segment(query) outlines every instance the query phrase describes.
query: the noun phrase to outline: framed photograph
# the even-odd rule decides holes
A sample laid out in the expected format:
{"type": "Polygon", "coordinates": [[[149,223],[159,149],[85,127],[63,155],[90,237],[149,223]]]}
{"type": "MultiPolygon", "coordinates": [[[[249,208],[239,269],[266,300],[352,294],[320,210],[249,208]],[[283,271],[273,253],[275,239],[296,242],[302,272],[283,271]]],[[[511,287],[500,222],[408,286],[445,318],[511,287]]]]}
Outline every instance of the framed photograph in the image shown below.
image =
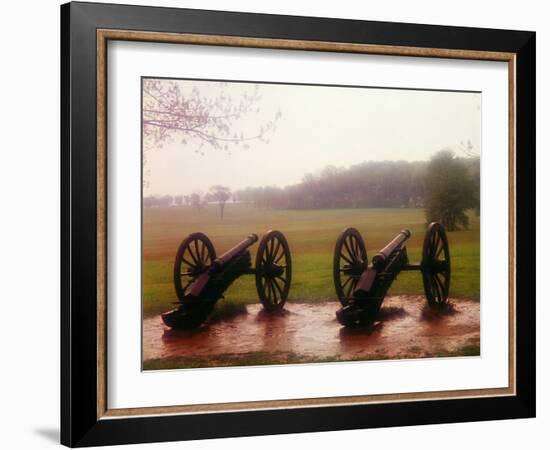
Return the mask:
{"type": "Polygon", "coordinates": [[[61,343],[62,364],[61,441],[70,447],[533,417],[535,413],[535,54],[535,32],[70,2],[61,7],[62,274],[61,343]]]}

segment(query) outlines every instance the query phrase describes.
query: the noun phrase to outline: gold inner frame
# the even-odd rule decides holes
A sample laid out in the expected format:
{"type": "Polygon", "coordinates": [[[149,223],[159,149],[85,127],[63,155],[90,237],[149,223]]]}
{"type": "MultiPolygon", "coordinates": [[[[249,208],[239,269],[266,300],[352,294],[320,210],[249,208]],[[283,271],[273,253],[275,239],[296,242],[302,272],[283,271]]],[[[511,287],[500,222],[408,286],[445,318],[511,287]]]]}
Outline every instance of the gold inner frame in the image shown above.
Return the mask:
{"type": "Polygon", "coordinates": [[[150,32],[106,29],[97,29],[97,218],[97,419],[137,416],[229,412],[233,411],[294,408],[428,400],[437,400],[480,397],[510,396],[516,394],[516,300],[515,296],[516,274],[515,256],[516,248],[515,223],[516,217],[515,159],[516,99],[516,53],[433,48],[313,41],[307,41],[229,36],[150,32]],[[439,391],[424,392],[276,400],[151,407],[108,409],[107,400],[107,300],[106,291],[107,257],[106,247],[107,237],[106,223],[107,185],[107,44],[109,40],[169,43],[315,51],[373,54],[416,57],[428,57],[499,61],[508,63],[509,85],[509,223],[508,241],[509,249],[509,358],[508,387],[502,388],[439,391]]]}

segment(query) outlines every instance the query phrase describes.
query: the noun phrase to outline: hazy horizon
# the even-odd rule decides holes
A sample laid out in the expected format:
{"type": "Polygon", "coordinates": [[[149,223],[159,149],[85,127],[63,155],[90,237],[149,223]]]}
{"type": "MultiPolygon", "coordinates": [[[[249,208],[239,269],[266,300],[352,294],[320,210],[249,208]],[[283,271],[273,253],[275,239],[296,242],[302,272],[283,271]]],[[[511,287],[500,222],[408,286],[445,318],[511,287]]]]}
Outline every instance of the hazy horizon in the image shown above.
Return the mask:
{"type": "MultiPolygon", "coordinates": [[[[239,120],[236,132],[252,135],[258,127],[272,119],[280,111],[281,117],[275,130],[266,135],[270,142],[249,141],[249,148],[233,147],[229,152],[204,146],[201,153],[196,153],[197,143],[189,140],[184,144],[177,138],[161,147],[155,146],[147,150],[147,164],[144,168],[144,196],[189,194],[195,191],[207,192],[212,185],[225,185],[235,191],[248,187],[270,186],[283,187],[300,182],[305,174],[318,172],[329,165],[344,168],[370,161],[425,161],[442,148],[454,150],[460,157],[462,144],[470,141],[472,153],[481,154],[481,93],[345,87],[266,84],[259,83],[260,99],[257,103],[258,109],[239,120]]],[[[226,83],[203,81],[167,80],[176,82],[183,92],[195,89],[203,96],[216,95],[223,83],[225,91],[236,97],[254,89],[256,83],[226,83]]]]}

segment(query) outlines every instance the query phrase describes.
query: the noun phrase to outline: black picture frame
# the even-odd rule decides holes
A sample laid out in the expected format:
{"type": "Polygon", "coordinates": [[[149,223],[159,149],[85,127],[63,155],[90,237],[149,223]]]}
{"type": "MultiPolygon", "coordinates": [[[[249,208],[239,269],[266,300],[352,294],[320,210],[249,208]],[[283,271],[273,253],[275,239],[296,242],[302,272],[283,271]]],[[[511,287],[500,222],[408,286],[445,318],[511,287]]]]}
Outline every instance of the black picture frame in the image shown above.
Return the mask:
{"type": "Polygon", "coordinates": [[[532,32],[258,14],[87,3],[78,2],[61,5],[61,375],[61,443],[71,447],[307,432],[534,417],[536,408],[535,345],[535,51],[536,34],[532,32]],[[184,33],[309,41],[514,53],[516,57],[516,126],[515,130],[516,190],[516,335],[516,395],[487,397],[310,407],[283,409],[147,416],[110,419],[98,417],[97,246],[97,109],[96,57],[97,57],[97,29],[132,30],[165,33],[184,33]]]}

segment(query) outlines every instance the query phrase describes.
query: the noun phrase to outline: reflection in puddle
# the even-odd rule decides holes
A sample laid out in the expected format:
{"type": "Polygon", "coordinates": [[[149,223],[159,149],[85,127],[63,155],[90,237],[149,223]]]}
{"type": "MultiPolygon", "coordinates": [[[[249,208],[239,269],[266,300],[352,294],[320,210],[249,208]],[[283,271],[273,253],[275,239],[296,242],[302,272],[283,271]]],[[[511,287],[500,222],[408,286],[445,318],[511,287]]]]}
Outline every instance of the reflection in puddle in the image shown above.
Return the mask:
{"type": "Polygon", "coordinates": [[[449,351],[479,341],[479,303],[465,300],[455,300],[455,313],[439,317],[426,318],[424,297],[399,296],[386,298],[378,320],[369,326],[350,328],[341,327],[334,315],[340,306],[339,302],[306,303],[287,303],[285,310],[272,314],[266,312],[260,304],[247,305],[247,313],[222,320],[213,321],[193,330],[173,330],[166,328],[159,316],[144,320],[143,333],[143,352],[145,360],[180,356],[189,357],[215,358],[219,355],[244,355],[255,352],[290,353],[308,358],[364,359],[421,357],[445,349],[449,351]]]}

